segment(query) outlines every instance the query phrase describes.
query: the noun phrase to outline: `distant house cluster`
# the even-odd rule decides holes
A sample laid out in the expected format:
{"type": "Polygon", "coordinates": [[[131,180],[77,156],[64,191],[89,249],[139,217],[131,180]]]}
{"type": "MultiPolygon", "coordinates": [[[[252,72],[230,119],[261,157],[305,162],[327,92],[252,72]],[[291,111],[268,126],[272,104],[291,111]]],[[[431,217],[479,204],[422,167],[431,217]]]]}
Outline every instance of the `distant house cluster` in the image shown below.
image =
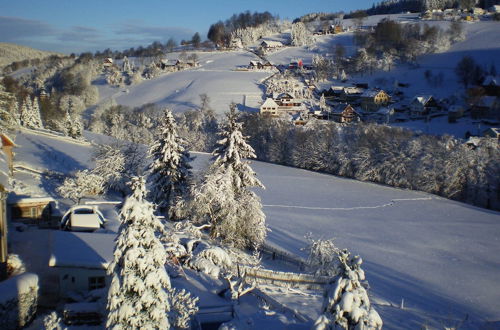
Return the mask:
{"type": "Polygon", "coordinates": [[[288,93],[283,93],[275,97],[271,98],[267,98],[260,108],[260,114],[276,117],[284,115],[289,115],[293,116],[298,114],[305,113],[306,108],[301,99],[298,99],[288,93]]]}
{"type": "Polygon", "coordinates": [[[339,34],[347,31],[349,30],[340,24],[333,24],[331,25],[330,25],[326,28],[320,28],[316,30],[314,34],[316,35],[320,35],[339,34]]]}
{"type": "Polygon", "coordinates": [[[271,70],[275,69],[275,67],[271,62],[267,61],[263,61],[251,60],[247,68],[249,69],[247,70],[271,70]]]}

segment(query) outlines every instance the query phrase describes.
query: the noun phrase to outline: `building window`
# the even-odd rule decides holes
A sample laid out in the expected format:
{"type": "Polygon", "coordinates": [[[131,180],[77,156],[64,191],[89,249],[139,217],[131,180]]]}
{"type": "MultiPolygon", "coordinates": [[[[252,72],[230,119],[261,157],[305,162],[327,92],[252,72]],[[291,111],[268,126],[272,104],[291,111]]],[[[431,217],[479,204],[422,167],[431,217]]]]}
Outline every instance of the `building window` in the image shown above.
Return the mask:
{"type": "Polygon", "coordinates": [[[31,206],[30,211],[31,218],[37,218],[37,209],[36,207],[32,207],[31,206]]]}
{"type": "Polygon", "coordinates": [[[105,277],[103,276],[99,276],[101,277],[89,277],[88,282],[89,280],[89,291],[92,290],[102,288],[106,287],[105,286],[105,277]]]}

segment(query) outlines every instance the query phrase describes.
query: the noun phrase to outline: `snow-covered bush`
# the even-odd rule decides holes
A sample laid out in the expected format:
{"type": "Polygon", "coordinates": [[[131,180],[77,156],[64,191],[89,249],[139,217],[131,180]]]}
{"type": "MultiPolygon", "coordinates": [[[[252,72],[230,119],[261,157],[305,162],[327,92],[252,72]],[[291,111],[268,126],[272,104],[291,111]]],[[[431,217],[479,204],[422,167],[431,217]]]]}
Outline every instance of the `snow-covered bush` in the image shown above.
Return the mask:
{"type": "Polygon", "coordinates": [[[104,190],[112,190],[125,191],[125,182],[126,178],[125,173],[125,167],[126,161],[125,156],[121,150],[119,145],[97,145],[93,153],[93,158],[96,164],[95,168],[91,172],[103,178],[104,190]]]}
{"type": "Polygon", "coordinates": [[[7,258],[7,273],[9,277],[19,275],[27,271],[24,263],[20,257],[16,254],[9,254],[7,258]]]}
{"type": "Polygon", "coordinates": [[[198,297],[193,297],[190,293],[183,289],[179,290],[172,288],[169,292],[169,300],[172,302],[170,311],[168,317],[171,325],[176,329],[190,329],[190,322],[193,316],[197,313],[199,309],[196,305],[199,299],[198,297]]]}
{"type": "MultiPolygon", "coordinates": [[[[199,242],[192,252],[192,257],[189,259],[188,264],[190,267],[196,270],[207,274],[213,277],[218,278],[222,270],[228,271],[232,265],[232,261],[228,254],[222,248],[218,247],[210,247],[205,243],[199,242]]],[[[192,243],[196,243],[192,241],[188,243],[187,249],[189,252],[192,248],[192,243]]]]}
{"type": "Polygon", "coordinates": [[[68,198],[72,200],[78,204],[84,196],[101,194],[103,191],[104,180],[101,176],[94,174],[88,170],[84,170],[76,172],[74,177],[69,177],[64,180],[63,184],[56,189],[59,194],[64,198],[68,198]]]}
{"type": "Polygon", "coordinates": [[[43,321],[45,330],[62,330],[67,328],[65,327],[64,327],[61,319],[57,313],[57,312],[54,311],[44,317],[43,321]]]}
{"type": "Polygon", "coordinates": [[[305,249],[308,253],[308,262],[309,266],[313,271],[315,275],[324,276],[336,276],[339,272],[339,268],[338,255],[340,251],[334,244],[334,239],[314,239],[310,233],[307,237],[308,244],[305,249]]]}
{"type": "Polygon", "coordinates": [[[0,329],[18,329],[27,326],[34,318],[37,310],[38,298],[38,277],[36,274],[28,273],[24,273],[20,275],[12,277],[0,283],[0,329]]]}
{"type": "Polygon", "coordinates": [[[171,308],[168,293],[170,289],[170,279],[165,269],[166,255],[165,249],[156,235],[163,230],[163,224],[155,217],[153,205],[145,199],[146,195],[145,179],[135,177],[131,181],[132,194],[125,201],[120,214],[121,224],[119,228],[114,251],[114,258],[108,269],[108,274],[112,276],[112,282],[109,290],[107,308],[109,312],[106,327],[118,329],[133,328],[169,329],[170,325],[167,315],[171,308]]]}
{"type": "Polygon", "coordinates": [[[371,306],[367,291],[361,282],[365,280],[365,272],[361,269],[362,259],[358,256],[351,257],[350,253],[347,250],[339,251],[338,257],[341,268],[341,273],[333,283],[329,285],[325,293],[325,298],[323,306],[323,313],[317,321],[316,324],[317,329],[335,329],[339,328],[346,329],[381,329],[383,323],[378,313],[371,306]]]}

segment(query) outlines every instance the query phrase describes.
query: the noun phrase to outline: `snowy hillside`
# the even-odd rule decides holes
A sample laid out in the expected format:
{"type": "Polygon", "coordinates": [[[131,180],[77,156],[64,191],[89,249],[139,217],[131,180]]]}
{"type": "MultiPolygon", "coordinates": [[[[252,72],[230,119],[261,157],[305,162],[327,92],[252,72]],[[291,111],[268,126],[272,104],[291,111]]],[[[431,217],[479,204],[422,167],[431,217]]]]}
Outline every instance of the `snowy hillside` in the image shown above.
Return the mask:
{"type": "Polygon", "coordinates": [[[0,67],[5,66],[15,61],[22,61],[28,59],[40,58],[44,58],[58,53],[43,51],[23,46],[7,43],[0,43],[0,67]]]}
{"type": "MultiPolygon", "coordinates": [[[[305,235],[310,232],[317,237],[330,238],[335,236],[338,247],[345,247],[362,256],[365,261],[365,269],[375,302],[387,328],[419,328],[426,324],[436,326],[451,325],[468,317],[466,328],[473,328],[481,322],[498,320],[500,316],[500,296],[497,287],[500,265],[500,213],[474,207],[423,193],[396,189],[267,163],[253,162],[253,167],[267,189],[259,192],[270,229],[267,243],[298,255],[305,256],[305,252],[301,250],[306,244],[305,235]],[[404,309],[395,308],[404,300],[404,309]]],[[[32,133],[18,133],[16,140],[18,146],[15,158],[34,168],[49,168],[57,170],[54,165],[59,163],[52,155],[64,161],[60,171],[67,172],[72,166],[75,170],[90,165],[90,148],[69,143],[65,140],[32,133]]],[[[209,156],[205,154],[196,154],[195,168],[199,169],[207,163],[209,156]]],[[[29,184],[29,175],[22,178],[29,184]]]]}
{"type": "MultiPolygon", "coordinates": [[[[222,114],[228,110],[228,105],[232,102],[243,104],[245,97],[247,106],[257,108],[262,99],[262,91],[259,86],[262,80],[272,74],[268,72],[241,72],[233,71],[238,66],[247,66],[251,60],[258,60],[257,56],[248,52],[240,51],[232,52],[197,53],[201,67],[189,70],[166,74],[151,80],[145,81],[137,85],[120,88],[110,88],[106,86],[99,85],[101,95],[105,97],[100,100],[103,102],[110,97],[114,98],[118,104],[134,107],[149,103],[153,103],[169,107],[176,112],[199,107],[199,95],[205,93],[211,98],[210,106],[218,113],[222,114]]],[[[173,58],[179,54],[168,54],[173,58]]]]}

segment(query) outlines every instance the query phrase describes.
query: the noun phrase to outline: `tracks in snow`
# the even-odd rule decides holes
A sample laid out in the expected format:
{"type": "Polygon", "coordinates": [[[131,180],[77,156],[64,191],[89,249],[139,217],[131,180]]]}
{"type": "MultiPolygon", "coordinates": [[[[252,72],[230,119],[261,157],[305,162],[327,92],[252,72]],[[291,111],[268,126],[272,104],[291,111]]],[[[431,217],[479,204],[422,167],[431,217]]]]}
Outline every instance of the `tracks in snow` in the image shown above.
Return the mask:
{"type": "Polygon", "coordinates": [[[393,199],[388,203],[379,205],[371,206],[347,207],[327,208],[329,207],[310,207],[306,206],[286,205],[270,205],[264,204],[263,207],[286,208],[298,209],[317,210],[334,210],[332,211],[338,210],[342,211],[345,210],[349,211],[350,210],[371,209],[375,209],[387,207],[392,206],[397,202],[404,201],[428,201],[434,199],[431,197],[425,197],[421,198],[397,199],[393,199]]]}

